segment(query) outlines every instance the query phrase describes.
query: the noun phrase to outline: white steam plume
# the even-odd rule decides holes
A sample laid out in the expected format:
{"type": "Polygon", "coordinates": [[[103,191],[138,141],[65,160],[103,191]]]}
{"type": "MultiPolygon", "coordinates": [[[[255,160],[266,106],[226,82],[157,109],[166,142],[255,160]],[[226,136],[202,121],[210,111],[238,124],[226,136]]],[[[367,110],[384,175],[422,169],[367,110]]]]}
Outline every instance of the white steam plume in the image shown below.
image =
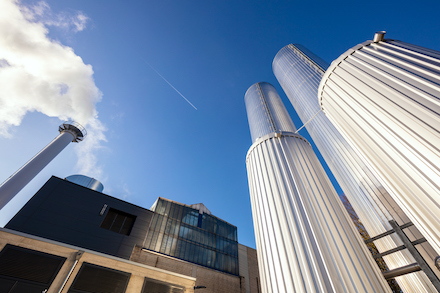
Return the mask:
{"type": "Polygon", "coordinates": [[[48,30],[46,25],[53,25],[75,31],[83,30],[88,19],[83,13],[53,15],[47,3],[41,1],[36,5],[29,7],[22,6],[17,0],[0,0],[0,136],[10,136],[9,130],[10,126],[19,126],[26,112],[37,111],[51,117],[57,117],[61,120],[73,119],[85,126],[89,135],[77,149],[80,153],[78,163],[79,172],[92,176],[99,177],[101,173],[100,169],[96,167],[96,159],[93,154],[105,139],[105,128],[99,120],[95,106],[97,102],[101,100],[102,94],[94,83],[92,66],[84,64],[81,58],[74,53],[73,49],[48,38],[48,30]]]}

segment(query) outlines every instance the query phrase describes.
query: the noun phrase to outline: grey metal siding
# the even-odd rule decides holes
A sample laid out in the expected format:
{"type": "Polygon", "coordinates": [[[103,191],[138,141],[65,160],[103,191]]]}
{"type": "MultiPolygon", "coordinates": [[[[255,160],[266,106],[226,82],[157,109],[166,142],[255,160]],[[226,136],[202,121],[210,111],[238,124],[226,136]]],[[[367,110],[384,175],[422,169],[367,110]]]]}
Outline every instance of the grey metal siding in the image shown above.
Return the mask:
{"type": "Polygon", "coordinates": [[[112,255],[128,259],[135,244],[142,246],[148,230],[148,228],[153,212],[98,192],[53,176],[36,194],[11,220],[6,226],[7,228],[58,241],[112,255]],[[104,229],[100,227],[106,213],[110,207],[137,216],[131,232],[128,236],[104,229]],[[99,215],[104,205],[108,206],[103,215],[99,215]]]}

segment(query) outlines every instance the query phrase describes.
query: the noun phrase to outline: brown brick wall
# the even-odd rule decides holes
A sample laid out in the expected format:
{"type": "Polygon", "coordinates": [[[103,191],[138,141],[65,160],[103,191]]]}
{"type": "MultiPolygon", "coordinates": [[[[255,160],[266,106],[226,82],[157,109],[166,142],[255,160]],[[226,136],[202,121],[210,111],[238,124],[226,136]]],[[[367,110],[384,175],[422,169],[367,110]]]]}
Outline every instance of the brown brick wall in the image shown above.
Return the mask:
{"type": "Polygon", "coordinates": [[[248,265],[250,284],[250,292],[253,293],[259,293],[261,292],[259,286],[260,286],[259,273],[258,268],[257,251],[254,249],[248,247],[247,251],[248,253],[247,258],[248,256],[248,265]]]}

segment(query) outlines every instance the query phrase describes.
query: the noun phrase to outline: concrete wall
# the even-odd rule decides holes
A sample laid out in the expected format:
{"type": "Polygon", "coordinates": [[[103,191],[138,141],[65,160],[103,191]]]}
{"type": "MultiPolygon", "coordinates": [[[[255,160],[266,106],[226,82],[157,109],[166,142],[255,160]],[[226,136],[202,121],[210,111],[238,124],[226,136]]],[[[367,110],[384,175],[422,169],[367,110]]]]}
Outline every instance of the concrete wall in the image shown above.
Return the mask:
{"type": "MultiPolygon", "coordinates": [[[[188,276],[178,274],[154,267],[136,263],[120,258],[114,257],[87,250],[86,249],[64,287],[61,293],[67,293],[71,285],[83,262],[99,265],[99,266],[111,268],[131,274],[126,291],[128,293],[136,293],[141,291],[145,277],[163,282],[174,284],[185,288],[185,292],[194,293],[195,278],[188,276]]],[[[74,263],[76,255],[81,248],[63,244],[33,236],[5,229],[0,229],[0,251],[6,244],[10,244],[67,258],[51,285],[48,289],[47,293],[54,293],[58,292],[74,263]]]]}

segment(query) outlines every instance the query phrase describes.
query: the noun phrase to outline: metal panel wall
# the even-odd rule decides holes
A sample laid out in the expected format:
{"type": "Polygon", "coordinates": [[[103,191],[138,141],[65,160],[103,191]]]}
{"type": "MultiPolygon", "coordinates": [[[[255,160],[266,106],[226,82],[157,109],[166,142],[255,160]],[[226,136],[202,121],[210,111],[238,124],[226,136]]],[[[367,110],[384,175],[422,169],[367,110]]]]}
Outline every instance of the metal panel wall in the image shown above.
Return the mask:
{"type": "MultiPolygon", "coordinates": [[[[361,220],[371,237],[375,236],[391,229],[389,221],[393,219],[402,225],[410,220],[390,196],[370,169],[342,136],[321,110],[317,97],[319,84],[327,66],[321,59],[300,45],[289,44],[280,50],[273,61],[273,70],[276,77],[299,116],[304,123],[310,121],[305,127],[361,220]]],[[[423,272],[419,272],[396,278],[399,284],[404,292],[437,292],[423,272]]],[[[407,250],[384,257],[384,259],[390,269],[413,263],[414,259],[407,250]]],[[[398,246],[402,245],[401,241],[395,234],[374,242],[377,248],[383,252],[398,246]]],[[[419,248],[430,264],[435,256],[435,252],[430,245],[426,244],[419,248]]],[[[420,238],[420,233],[414,226],[406,231],[413,239],[420,238]]]]}
{"type": "Polygon", "coordinates": [[[277,134],[270,134],[257,141],[249,151],[246,159],[248,174],[261,280],[263,292],[389,292],[389,288],[354,227],[338,196],[309,143],[301,136],[290,133],[282,133],[281,137],[277,134]]]}
{"type": "Polygon", "coordinates": [[[440,53],[398,41],[387,40],[376,43],[369,41],[352,48],[332,63],[323,78],[318,93],[321,106],[329,118],[347,140],[373,170],[385,188],[404,211],[436,251],[440,255],[440,148],[440,53]]]}
{"type": "MultiPolygon", "coordinates": [[[[331,183],[308,142],[302,136],[289,132],[278,132],[268,134],[260,138],[253,144],[248,152],[246,160],[253,215],[262,291],[267,292],[390,292],[389,287],[356,230],[331,183]]],[[[246,106],[253,99],[259,100],[267,95],[263,92],[257,93],[247,91],[246,106]]],[[[260,106],[273,102],[282,103],[277,94],[260,106]]],[[[250,128],[255,121],[251,116],[249,120],[250,128]]],[[[283,119],[291,121],[290,117],[286,115],[283,119]]]]}
{"type": "Polygon", "coordinates": [[[153,212],[101,193],[56,177],[52,177],[7,224],[6,228],[89,249],[123,258],[129,259],[135,245],[142,246],[148,231],[153,212]],[[101,224],[111,208],[137,216],[129,236],[101,228],[101,224]]]}

